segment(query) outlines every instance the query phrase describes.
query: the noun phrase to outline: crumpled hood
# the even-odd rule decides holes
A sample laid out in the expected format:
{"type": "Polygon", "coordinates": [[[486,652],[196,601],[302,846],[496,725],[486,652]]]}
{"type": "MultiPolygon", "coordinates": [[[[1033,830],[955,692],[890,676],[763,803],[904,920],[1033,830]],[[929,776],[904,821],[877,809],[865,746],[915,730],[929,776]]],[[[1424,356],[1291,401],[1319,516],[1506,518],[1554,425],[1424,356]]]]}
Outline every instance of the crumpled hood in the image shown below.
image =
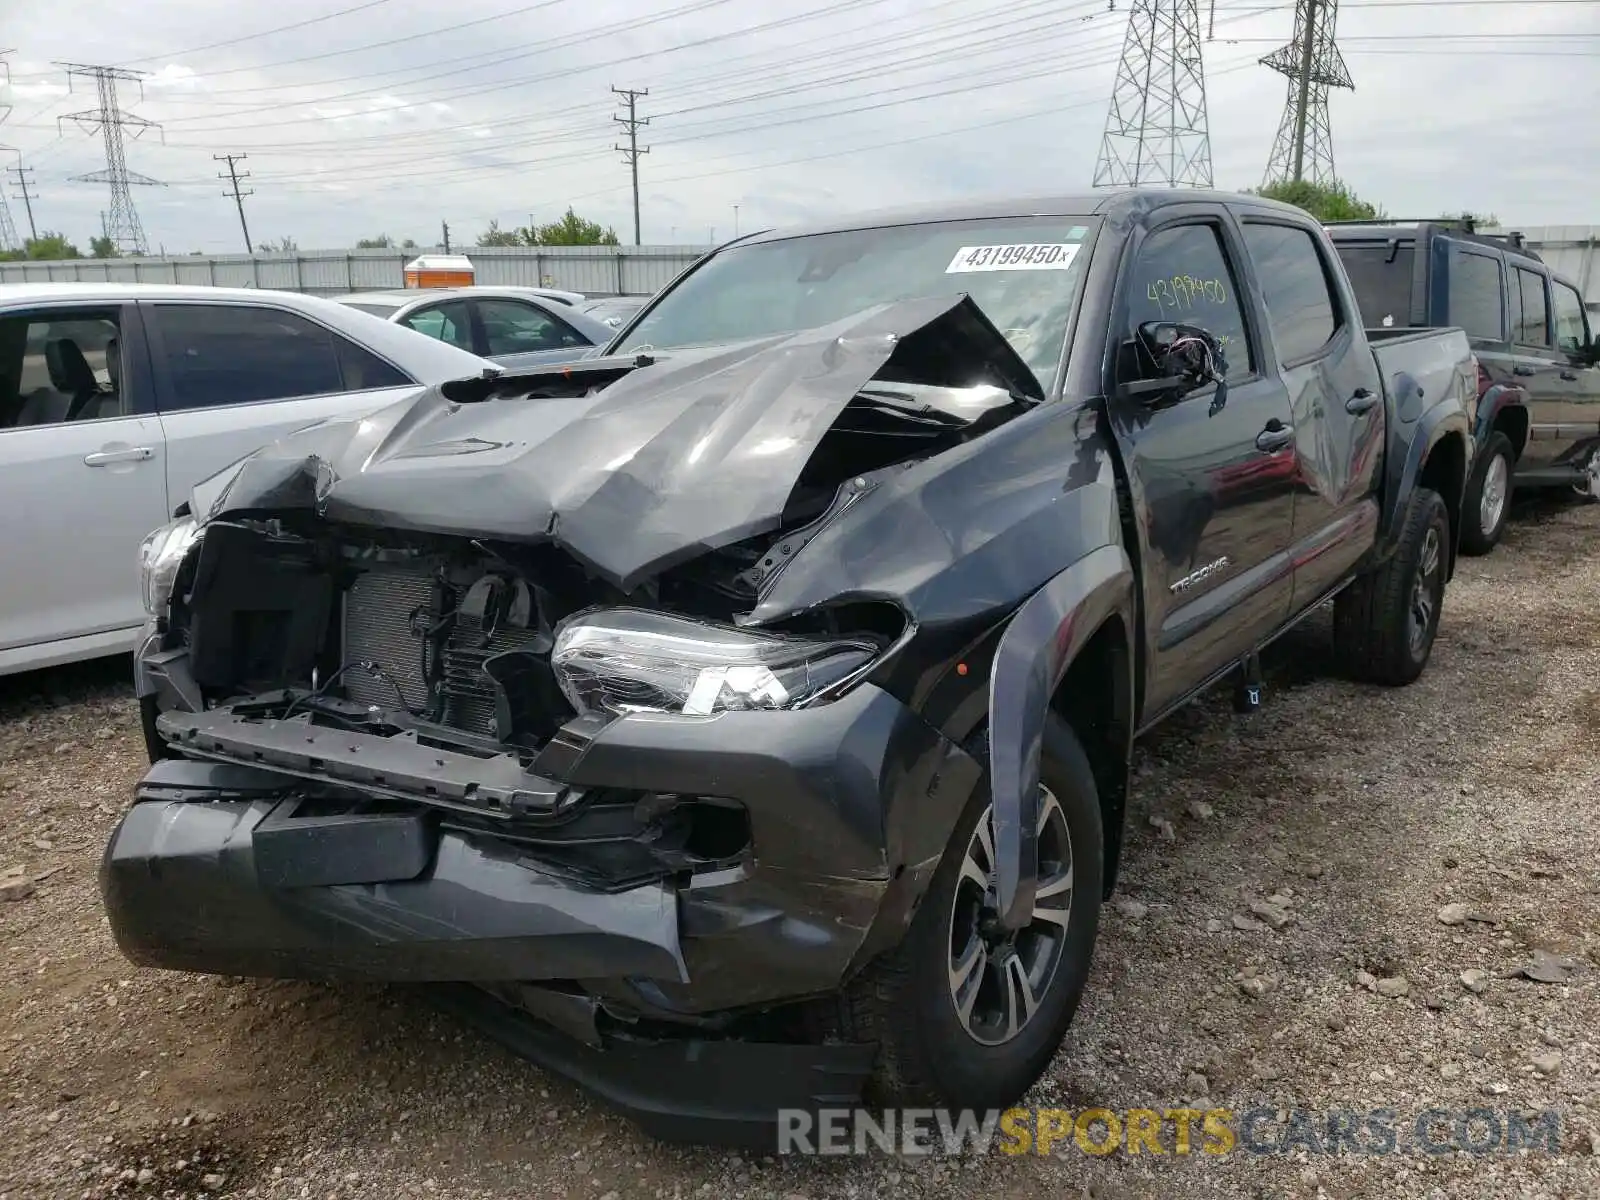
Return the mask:
{"type": "Polygon", "coordinates": [[[515,394],[524,381],[559,381],[560,367],[477,386],[497,397],[464,403],[449,399],[472,389],[446,384],[362,418],[317,425],[270,445],[196,489],[191,511],[207,519],[231,512],[313,508],[329,520],[494,540],[557,543],[623,591],[679,561],[775,528],[801,472],[824,435],[861,388],[874,378],[959,387],[984,380],[1041,400],[1039,382],[977,306],[964,296],[886,304],[826,327],[756,341],[662,355],[587,396],[546,398],[515,394]]]}

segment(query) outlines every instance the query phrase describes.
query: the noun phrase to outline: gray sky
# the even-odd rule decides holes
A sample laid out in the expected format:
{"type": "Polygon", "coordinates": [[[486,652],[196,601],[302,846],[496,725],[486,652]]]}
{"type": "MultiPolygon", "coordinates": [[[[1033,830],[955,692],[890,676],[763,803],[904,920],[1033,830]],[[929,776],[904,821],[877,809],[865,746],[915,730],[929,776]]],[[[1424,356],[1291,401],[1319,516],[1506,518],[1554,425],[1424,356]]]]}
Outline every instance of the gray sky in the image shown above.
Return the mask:
{"type": "MultiPolygon", "coordinates": [[[[105,166],[100,138],[56,117],[95,106],[92,88],[51,64],[61,60],[149,70],[144,89],[122,84],[122,106],[164,127],[127,144],[129,168],[169,183],[134,191],[152,250],[230,252],[242,249],[238,222],[212,154],[248,153],[247,213],[254,241],[292,236],[302,248],[335,247],[383,232],[431,246],[448,218],[454,240],[469,245],[493,218],[505,226],[555,218],[570,204],[631,240],[633,218],[611,87],[647,88],[641,181],[645,242],[700,241],[741,231],[864,207],[943,197],[1080,190],[1091,182],[1130,4],[1092,0],[562,0],[456,0],[445,6],[398,0],[288,0],[256,6],[161,0],[114,6],[99,0],[4,1],[13,111],[0,134],[35,170],[37,223],[86,245],[106,204],[105,188],[66,179],[105,166]]],[[[1338,172],[1357,193],[1401,217],[1471,209],[1523,224],[1600,223],[1600,2],[1345,0],[1337,32],[1357,90],[1334,93],[1331,109],[1338,172]]],[[[1292,36],[1293,3],[1217,0],[1214,39],[1204,45],[1215,183],[1224,188],[1259,184],[1285,99],[1286,81],[1254,61],[1292,36]]],[[[25,228],[23,206],[7,176],[4,188],[18,229],[25,228]]]]}

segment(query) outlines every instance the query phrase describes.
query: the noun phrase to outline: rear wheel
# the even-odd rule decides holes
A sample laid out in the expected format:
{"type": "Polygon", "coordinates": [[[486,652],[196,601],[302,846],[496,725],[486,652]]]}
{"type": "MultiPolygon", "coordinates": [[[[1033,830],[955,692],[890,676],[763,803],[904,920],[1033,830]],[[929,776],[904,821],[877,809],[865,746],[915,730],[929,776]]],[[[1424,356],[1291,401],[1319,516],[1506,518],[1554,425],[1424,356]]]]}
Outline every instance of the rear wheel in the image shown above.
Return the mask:
{"type": "Polygon", "coordinates": [[[1467,487],[1463,503],[1460,545],[1462,552],[1473,555],[1487,554],[1498,542],[1503,534],[1509,511],[1514,467],[1515,451],[1508,437],[1499,431],[1491,434],[1484,446],[1467,487]]]}
{"type": "Polygon", "coordinates": [[[1071,728],[1058,715],[1048,716],[1043,745],[1038,830],[1038,887],[1030,924],[1009,935],[995,925],[995,865],[992,806],[986,791],[975,797],[960,821],[903,943],[861,975],[840,999],[840,1032],[852,1041],[878,1041],[881,1053],[870,1085],[875,1099],[884,1104],[928,1103],[984,1109],[1006,1107],[1019,1099],[1047,1067],[1075,1013],[1087,977],[1097,930],[1102,878],[1102,834],[1098,793],[1086,755],[1071,728]]]}
{"type": "Polygon", "coordinates": [[[1576,494],[1587,499],[1600,500],[1600,447],[1591,450],[1582,467],[1583,478],[1572,487],[1576,494]]]}
{"type": "Polygon", "coordinates": [[[1337,654],[1361,680],[1390,685],[1404,685],[1413,682],[1425,669],[1436,637],[1442,606],[1448,562],[1450,518],[1441,495],[1418,485],[1409,500],[1396,550],[1382,566],[1352,583],[1335,600],[1334,635],[1337,654]]]}

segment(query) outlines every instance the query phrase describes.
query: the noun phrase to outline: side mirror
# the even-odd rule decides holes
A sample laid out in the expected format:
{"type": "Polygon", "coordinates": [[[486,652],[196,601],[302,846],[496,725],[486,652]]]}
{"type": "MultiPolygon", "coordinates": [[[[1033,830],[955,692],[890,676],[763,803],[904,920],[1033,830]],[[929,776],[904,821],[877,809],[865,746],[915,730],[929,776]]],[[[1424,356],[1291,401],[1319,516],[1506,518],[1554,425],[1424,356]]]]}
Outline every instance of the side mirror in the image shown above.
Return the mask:
{"type": "Polygon", "coordinates": [[[1152,402],[1165,399],[1178,399],[1207,384],[1224,380],[1228,368],[1219,340],[1203,327],[1171,322],[1145,322],[1138,327],[1134,344],[1142,378],[1124,383],[1119,389],[1120,395],[1152,402]]]}

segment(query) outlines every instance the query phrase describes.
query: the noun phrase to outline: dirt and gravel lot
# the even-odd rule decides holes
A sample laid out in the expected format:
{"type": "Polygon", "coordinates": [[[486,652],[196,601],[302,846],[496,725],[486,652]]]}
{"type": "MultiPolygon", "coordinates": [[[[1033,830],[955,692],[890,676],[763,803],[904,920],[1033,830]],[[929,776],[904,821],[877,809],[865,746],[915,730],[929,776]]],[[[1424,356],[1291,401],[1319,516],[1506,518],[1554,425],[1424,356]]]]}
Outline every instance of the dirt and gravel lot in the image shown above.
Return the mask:
{"type": "MultiPolygon", "coordinates": [[[[143,761],[125,660],[0,680],[0,870],[19,865],[32,884],[1,883],[0,933],[0,1200],[126,1196],[583,1198],[864,1197],[1589,1197],[1600,1191],[1600,505],[1524,507],[1497,553],[1461,566],[1430,671],[1415,687],[1387,693],[1340,682],[1315,619],[1271,655],[1267,708],[1240,720],[1220,694],[1182,714],[1141,745],[1122,895],[1107,913],[1087,1000],[1061,1053],[1029,1102],[1070,1107],[1224,1108],[1274,1113],[1394,1110],[1395,1153],[1251,1152],[1172,1155],[1084,1154],[1069,1141],[1052,1156],[773,1161],[653,1144],[576,1092],[398,993],[177,975],[131,968],[115,951],[97,902],[95,863],[143,761]],[[1558,1150],[1429,1153],[1411,1144],[1415,1115],[1431,1109],[1558,1112],[1558,1150]]],[[[1288,1126],[1265,1120],[1254,1144],[1271,1147],[1288,1126]]]]}

